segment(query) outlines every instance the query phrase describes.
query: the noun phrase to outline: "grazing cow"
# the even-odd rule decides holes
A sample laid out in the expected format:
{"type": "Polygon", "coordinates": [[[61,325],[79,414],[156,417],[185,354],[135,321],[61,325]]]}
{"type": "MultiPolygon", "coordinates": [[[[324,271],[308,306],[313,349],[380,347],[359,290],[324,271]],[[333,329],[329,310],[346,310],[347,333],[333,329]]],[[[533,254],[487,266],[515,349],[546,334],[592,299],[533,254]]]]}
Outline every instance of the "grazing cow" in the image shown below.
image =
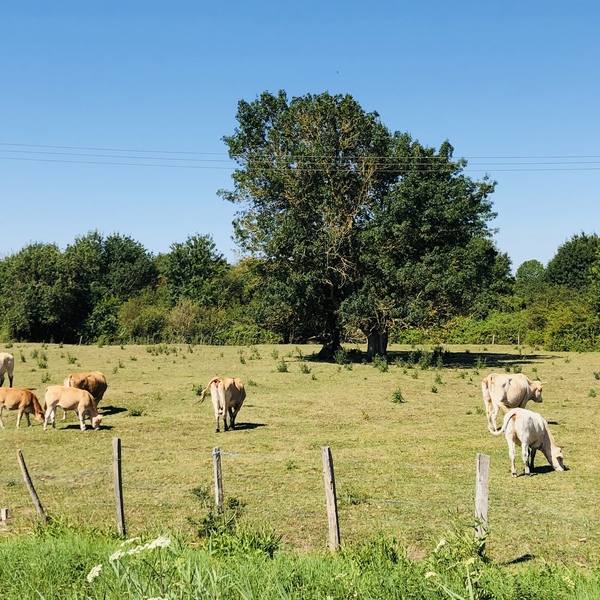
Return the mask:
{"type": "Polygon", "coordinates": [[[481,384],[489,431],[493,434],[497,428],[496,421],[499,408],[505,413],[512,408],[525,408],[528,401],[542,402],[542,388],[545,382],[529,380],[524,374],[497,374],[493,373],[483,379],[481,384]]]}
{"type": "Polygon", "coordinates": [[[525,466],[524,471],[525,475],[530,475],[533,469],[536,450],[541,449],[550,465],[557,471],[564,471],[562,448],[557,446],[548,428],[547,423],[539,414],[523,408],[514,408],[505,415],[502,427],[499,431],[494,432],[494,436],[505,433],[511,465],[511,473],[513,477],[517,476],[515,464],[516,445],[520,445],[522,449],[522,458],[525,466]]]}
{"type": "Polygon", "coordinates": [[[72,387],[86,390],[91,393],[95,401],[96,405],[101,401],[107,388],[107,383],[104,374],[98,371],[93,372],[73,373],[66,377],[63,384],[66,387],[72,387]]]}
{"type": "Polygon", "coordinates": [[[202,393],[199,402],[203,402],[205,396],[210,388],[216,423],[216,432],[220,432],[219,425],[219,416],[222,416],[225,431],[235,428],[235,419],[243,403],[246,396],[245,389],[242,383],[238,378],[220,377],[215,377],[209,383],[202,393]],[[227,416],[229,413],[229,427],[227,421],[227,416]]]}
{"type": "Polygon", "coordinates": [[[0,427],[4,428],[2,417],[2,412],[5,407],[8,410],[18,410],[16,427],[19,428],[22,416],[25,414],[28,428],[31,424],[30,421],[30,414],[33,414],[35,419],[42,425],[44,422],[44,413],[36,395],[28,389],[20,388],[0,388],[0,427]]]}
{"type": "Polygon", "coordinates": [[[9,381],[9,387],[12,387],[13,382],[14,362],[14,356],[8,353],[2,352],[0,355],[0,387],[3,385],[5,377],[5,373],[9,374],[8,375],[9,381]]]}
{"type": "Polygon", "coordinates": [[[86,390],[75,388],[55,385],[53,386],[48,386],[45,391],[45,407],[44,430],[46,430],[48,419],[51,419],[52,427],[55,428],[55,411],[57,406],[61,407],[64,411],[70,410],[74,410],[79,418],[81,430],[85,430],[86,426],[84,420],[86,416],[90,417],[91,424],[94,429],[99,429],[102,418],[98,413],[92,394],[86,390]]]}

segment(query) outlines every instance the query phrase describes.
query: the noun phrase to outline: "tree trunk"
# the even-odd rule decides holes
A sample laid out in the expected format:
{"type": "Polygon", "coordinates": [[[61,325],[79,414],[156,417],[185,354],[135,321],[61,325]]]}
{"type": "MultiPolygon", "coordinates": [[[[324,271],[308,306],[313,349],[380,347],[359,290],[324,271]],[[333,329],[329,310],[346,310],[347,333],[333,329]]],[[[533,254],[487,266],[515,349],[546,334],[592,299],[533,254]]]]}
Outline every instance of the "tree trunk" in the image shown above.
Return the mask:
{"type": "Polygon", "coordinates": [[[335,327],[329,334],[328,338],[324,343],[321,349],[318,354],[318,359],[323,360],[331,360],[334,356],[337,351],[341,348],[340,336],[340,332],[339,328],[335,327]]]}
{"type": "Polygon", "coordinates": [[[377,355],[384,357],[387,353],[388,336],[388,332],[372,331],[367,336],[367,360],[372,360],[377,355]]]}

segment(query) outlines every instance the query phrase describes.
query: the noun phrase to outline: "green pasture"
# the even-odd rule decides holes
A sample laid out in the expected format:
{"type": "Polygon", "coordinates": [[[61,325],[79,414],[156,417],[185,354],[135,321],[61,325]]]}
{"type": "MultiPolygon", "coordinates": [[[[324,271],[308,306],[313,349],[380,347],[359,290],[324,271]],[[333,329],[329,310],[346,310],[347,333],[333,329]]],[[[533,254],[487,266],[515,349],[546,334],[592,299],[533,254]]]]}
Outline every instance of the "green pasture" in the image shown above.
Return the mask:
{"type": "Polygon", "coordinates": [[[5,430],[0,430],[4,457],[0,469],[0,507],[9,508],[9,526],[0,527],[0,537],[31,532],[37,516],[20,472],[16,452],[21,450],[43,507],[53,519],[107,531],[116,530],[112,475],[112,437],[121,438],[126,535],[175,531],[193,540],[213,501],[212,448],[221,448],[225,502],[241,509],[241,521],[253,527],[269,527],[282,536],[283,547],[303,551],[322,551],[327,545],[327,520],[320,448],[330,446],[334,460],[342,545],[353,546],[381,535],[397,540],[415,560],[428,554],[456,528],[470,533],[473,523],[476,454],[491,455],[488,556],[493,562],[566,562],[584,566],[598,563],[600,504],[597,499],[600,480],[597,434],[600,409],[600,361],[597,354],[556,353],[504,346],[444,346],[441,360],[431,357],[429,347],[391,346],[387,364],[365,364],[360,347],[347,346],[347,362],[325,363],[314,360],[319,346],[216,347],[173,345],[108,347],[16,344],[7,349],[15,355],[14,386],[34,389],[41,401],[46,384],[59,384],[68,373],[81,370],[103,370],[109,387],[99,408],[104,417],[101,429],[81,432],[73,414],[46,431],[32,419],[32,428],[15,429],[16,413],[4,413],[5,430]],[[538,452],[535,476],[511,478],[505,439],[488,434],[479,382],[489,373],[522,370],[529,378],[545,380],[544,403],[527,405],[545,417],[558,444],[563,446],[567,472],[553,472],[538,452]],[[241,377],[248,395],[234,431],[216,433],[210,397],[201,405],[197,394],[215,374],[241,377]]]}

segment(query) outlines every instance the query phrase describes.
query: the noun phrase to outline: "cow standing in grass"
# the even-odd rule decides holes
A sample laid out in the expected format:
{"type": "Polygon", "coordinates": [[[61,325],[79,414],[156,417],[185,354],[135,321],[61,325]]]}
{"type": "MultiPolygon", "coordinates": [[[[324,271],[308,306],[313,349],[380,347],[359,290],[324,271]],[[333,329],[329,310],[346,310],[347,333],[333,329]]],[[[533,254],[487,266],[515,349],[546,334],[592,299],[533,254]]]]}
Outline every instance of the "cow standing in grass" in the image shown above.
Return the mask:
{"type": "Polygon", "coordinates": [[[44,413],[38,400],[35,394],[29,390],[24,388],[0,388],[0,428],[4,428],[2,417],[2,413],[5,407],[8,410],[18,410],[17,417],[16,427],[19,428],[22,416],[25,415],[28,427],[31,426],[30,419],[30,414],[33,414],[35,419],[42,425],[44,422],[44,413]]]}
{"type": "Polygon", "coordinates": [[[102,418],[98,413],[94,399],[89,391],[76,388],[54,385],[56,386],[48,386],[45,391],[45,409],[44,430],[46,430],[48,421],[50,418],[53,428],[55,428],[55,412],[57,405],[65,411],[71,410],[75,411],[79,419],[81,430],[85,430],[86,426],[84,421],[86,416],[89,416],[93,429],[99,429],[102,418]]]}
{"type": "Polygon", "coordinates": [[[9,387],[12,387],[13,382],[14,362],[14,356],[8,353],[2,352],[0,355],[0,387],[3,385],[5,377],[5,373],[8,374],[9,382],[9,387]]]}
{"type": "Polygon", "coordinates": [[[500,374],[492,373],[482,380],[482,390],[484,403],[486,410],[489,432],[494,433],[497,428],[496,422],[499,409],[504,413],[513,408],[524,408],[530,399],[536,402],[542,402],[542,389],[545,382],[529,380],[524,374],[500,374]]]}
{"type": "Polygon", "coordinates": [[[95,401],[96,405],[101,401],[107,388],[107,383],[104,374],[98,371],[93,372],[73,373],[66,377],[63,384],[66,387],[72,387],[86,390],[91,393],[95,401]]]}
{"type": "Polygon", "coordinates": [[[222,417],[225,431],[235,428],[235,419],[243,403],[246,396],[245,389],[242,383],[238,378],[222,377],[216,377],[211,380],[203,391],[200,397],[200,402],[203,402],[206,394],[210,390],[214,411],[216,426],[215,432],[220,432],[219,423],[219,417],[222,417]],[[229,414],[229,426],[227,420],[229,414]]]}
{"type": "Polygon", "coordinates": [[[557,471],[564,471],[562,448],[556,444],[548,428],[547,422],[538,413],[520,408],[511,409],[505,416],[502,427],[499,431],[494,432],[494,436],[504,433],[508,444],[509,457],[511,461],[511,473],[513,477],[517,476],[515,464],[516,445],[520,445],[522,449],[522,458],[525,466],[524,475],[530,475],[533,470],[536,451],[540,449],[544,454],[550,465],[557,471]]]}

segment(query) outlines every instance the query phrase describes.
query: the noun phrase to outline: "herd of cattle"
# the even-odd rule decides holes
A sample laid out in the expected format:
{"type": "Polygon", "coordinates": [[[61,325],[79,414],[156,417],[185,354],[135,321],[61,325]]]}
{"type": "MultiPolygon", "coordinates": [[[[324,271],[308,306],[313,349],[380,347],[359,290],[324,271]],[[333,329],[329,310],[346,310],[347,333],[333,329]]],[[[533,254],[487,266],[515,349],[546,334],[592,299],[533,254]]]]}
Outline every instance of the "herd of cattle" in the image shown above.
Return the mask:
{"type": "Polygon", "coordinates": [[[482,384],[483,399],[485,404],[489,431],[496,436],[505,433],[511,465],[511,475],[517,476],[515,465],[516,444],[522,446],[522,458],[525,466],[524,471],[526,475],[530,475],[533,467],[536,451],[540,449],[552,467],[559,472],[565,470],[561,448],[555,442],[548,428],[548,424],[540,415],[524,408],[529,400],[542,403],[542,388],[544,383],[540,381],[530,381],[524,374],[492,374],[483,379],[482,384]],[[497,430],[496,420],[499,409],[506,413],[500,430],[497,430]]]}
{"type": "MultiPolygon", "coordinates": [[[[30,427],[30,414],[46,429],[49,419],[55,429],[55,414],[57,406],[63,410],[63,421],[66,417],[66,411],[75,411],[82,430],[86,429],[85,418],[89,417],[93,429],[99,429],[103,417],[98,412],[98,404],[102,399],[107,388],[106,377],[100,372],[72,373],[65,378],[62,386],[54,385],[46,387],[44,398],[45,406],[43,410],[36,395],[28,388],[13,388],[14,356],[8,353],[0,353],[0,428],[4,428],[2,417],[3,410],[17,410],[17,429],[24,414],[30,427]],[[6,373],[9,379],[9,388],[2,388],[6,373]]],[[[210,389],[216,424],[216,432],[220,431],[218,419],[222,418],[225,431],[235,428],[235,419],[245,399],[245,389],[240,379],[225,377],[214,377],[201,394],[200,401],[204,400],[206,394],[210,389]]]]}
{"type": "MultiPolygon", "coordinates": [[[[558,471],[564,471],[562,450],[555,442],[548,428],[548,424],[540,415],[525,408],[529,401],[542,402],[543,381],[530,381],[524,374],[499,374],[493,373],[484,378],[481,384],[489,432],[497,436],[504,433],[507,441],[512,475],[517,476],[515,465],[516,445],[521,446],[525,474],[531,474],[536,451],[540,449],[552,467],[558,471]],[[497,416],[500,409],[505,414],[501,428],[497,430],[497,416]]],[[[96,409],[107,388],[106,378],[101,372],[73,373],[66,377],[62,386],[54,385],[46,387],[44,399],[45,405],[44,411],[36,396],[27,388],[13,388],[14,357],[8,353],[0,353],[0,427],[4,428],[2,417],[3,410],[17,410],[17,428],[24,414],[29,427],[31,413],[46,430],[48,419],[55,428],[55,414],[57,406],[64,410],[63,421],[68,410],[76,411],[82,431],[86,429],[85,418],[89,417],[93,428],[98,430],[102,417],[96,409]],[[9,388],[2,388],[6,373],[9,379],[9,388]]],[[[200,397],[201,403],[210,390],[216,425],[216,432],[220,432],[219,421],[221,417],[225,431],[235,428],[235,419],[246,397],[245,389],[239,378],[215,377],[205,387],[200,397]]]]}
{"type": "Polygon", "coordinates": [[[102,399],[107,388],[106,378],[101,372],[73,373],[65,378],[62,386],[56,385],[48,386],[45,391],[45,410],[43,410],[37,397],[32,391],[26,388],[13,388],[14,356],[8,353],[0,353],[0,427],[4,428],[2,417],[3,410],[17,410],[17,429],[20,425],[21,420],[24,414],[30,427],[30,414],[46,429],[49,419],[54,429],[56,408],[60,407],[63,411],[63,421],[66,417],[66,412],[72,410],[76,413],[82,430],[86,429],[85,418],[89,417],[93,429],[99,429],[102,418],[97,409],[98,404],[102,399]],[[6,373],[9,379],[9,388],[2,388],[6,373]]]}

